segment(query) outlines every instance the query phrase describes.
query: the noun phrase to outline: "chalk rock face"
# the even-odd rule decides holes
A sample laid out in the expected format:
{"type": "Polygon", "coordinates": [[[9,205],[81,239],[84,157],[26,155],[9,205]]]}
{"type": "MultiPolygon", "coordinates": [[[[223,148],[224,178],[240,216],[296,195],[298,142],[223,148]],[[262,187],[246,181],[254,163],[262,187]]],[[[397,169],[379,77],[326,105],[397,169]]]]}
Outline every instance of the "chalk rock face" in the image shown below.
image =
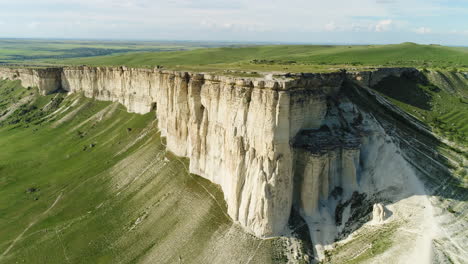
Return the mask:
{"type": "MultiPolygon", "coordinates": [[[[173,153],[190,159],[190,172],[201,176],[217,184],[222,188],[230,216],[248,231],[259,237],[280,236],[286,227],[293,207],[308,226],[316,260],[320,261],[326,258],[325,250],[331,250],[335,241],[361,224],[357,219],[369,214],[372,208],[373,223],[378,224],[385,222],[385,206],[377,202],[404,199],[415,193],[425,193],[416,178],[425,177],[432,180],[425,182],[437,193],[450,191],[440,187],[452,174],[445,165],[446,158],[435,156],[430,132],[412,117],[397,108],[377,93],[369,89],[387,76],[401,76],[418,80],[424,76],[413,68],[391,68],[362,72],[268,76],[264,78],[238,78],[205,74],[165,71],[158,69],[67,67],[59,69],[22,69],[0,68],[0,77],[22,81],[23,86],[37,86],[44,95],[60,88],[71,93],[82,93],[92,99],[121,102],[131,112],[143,114],[153,112],[157,115],[159,129],[167,141],[167,148],[173,153]]],[[[430,79],[449,80],[434,72],[430,79]]],[[[451,235],[455,237],[461,227],[453,229],[451,235]]],[[[449,252],[459,253],[457,244],[449,252]]],[[[466,196],[459,194],[460,201],[466,196]]]]}
{"type": "Polygon", "coordinates": [[[343,81],[342,73],[326,74],[313,74],[294,79],[244,79],[221,76],[142,69],[77,67],[79,68],[64,68],[62,76],[62,88],[71,92],[82,92],[87,96],[102,100],[117,101],[125,105],[131,112],[146,113],[155,109],[161,134],[166,137],[168,149],[177,155],[190,158],[190,172],[206,178],[220,185],[224,193],[229,215],[236,221],[258,236],[265,237],[281,234],[287,223],[293,200],[293,152],[290,142],[302,129],[318,129],[322,123],[327,109],[326,95],[337,90],[343,81]]]}
{"type": "Polygon", "coordinates": [[[298,192],[300,195],[300,200],[301,208],[306,216],[313,216],[317,213],[319,202],[328,200],[333,191],[338,189],[346,192],[345,196],[349,196],[353,191],[357,190],[357,173],[359,165],[359,149],[337,149],[321,154],[315,154],[308,151],[298,150],[296,156],[296,161],[295,172],[298,186],[300,186],[298,192]]]}
{"type": "Polygon", "coordinates": [[[378,224],[383,223],[385,219],[385,210],[383,204],[379,203],[377,203],[373,205],[372,219],[373,223],[378,224]]]}
{"type": "Polygon", "coordinates": [[[62,70],[61,68],[40,68],[36,69],[22,68],[18,69],[6,68],[0,68],[0,78],[14,80],[21,80],[23,87],[37,87],[42,94],[44,95],[48,94],[57,90],[61,87],[61,78],[60,78],[62,70]]]}
{"type": "Polygon", "coordinates": [[[328,205],[330,200],[345,199],[359,189],[359,177],[362,160],[362,117],[352,104],[344,100],[338,108],[330,97],[336,97],[346,78],[362,82],[373,83],[389,75],[398,75],[411,70],[407,69],[390,69],[359,73],[302,74],[263,78],[241,78],[204,74],[168,71],[157,69],[137,69],[122,67],[68,67],[59,69],[20,69],[0,68],[0,78],[20,79],[24,86],[36,86],[45,94],[60,88],[71,93],[82,93],[88,97],[100,100],[120,102],[131,112],[143,114],[155,111],[161,133],[167,140],[167,148],[173,153],[190,159],[190,172],[201,176],[221,186],[227,203],[229,215],[249,231],[260,237],[280,235],[287,225],[293,203],[298,204],[303,215],[311,219],[320,214],[320,205],[328,205]]]}

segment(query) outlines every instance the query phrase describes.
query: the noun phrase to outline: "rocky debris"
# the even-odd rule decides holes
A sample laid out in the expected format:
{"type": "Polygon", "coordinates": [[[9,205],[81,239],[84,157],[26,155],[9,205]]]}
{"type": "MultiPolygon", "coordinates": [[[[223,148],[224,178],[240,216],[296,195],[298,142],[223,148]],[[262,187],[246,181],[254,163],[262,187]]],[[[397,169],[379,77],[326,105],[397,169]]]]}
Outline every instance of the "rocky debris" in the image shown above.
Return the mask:
{"type": "Polygon", "coordinates": [[[384,222],[386,215],[385,209],[383,204],[381,203],[377,203],[373,205],[372,218],[372,222],[375,224],[380,224],[384,222]]]}
{"type": "Polygon", "coordinates": [[[346,207],[350,206],[351,212],[349,219],[347,219],[345,224],[349,227],[352,223],[356,223],[358,219],[365,217],[367,221],[367,217],[370,213],[372,209],[369,205],[369,202],[365,193],[360,193],[356,191],[352,195],[350,199],[344,202],[340,201],[336,207],[335,212],[335,222],[337,226],[342,225],[343,223],[343,212],[346,207]]]}
{"type": "Polygon", "coordinates": [[[40,190],[40,189],[35,187],[31,187],[27,189],[26,192],[27,193],[34,193],[40,190]]]}

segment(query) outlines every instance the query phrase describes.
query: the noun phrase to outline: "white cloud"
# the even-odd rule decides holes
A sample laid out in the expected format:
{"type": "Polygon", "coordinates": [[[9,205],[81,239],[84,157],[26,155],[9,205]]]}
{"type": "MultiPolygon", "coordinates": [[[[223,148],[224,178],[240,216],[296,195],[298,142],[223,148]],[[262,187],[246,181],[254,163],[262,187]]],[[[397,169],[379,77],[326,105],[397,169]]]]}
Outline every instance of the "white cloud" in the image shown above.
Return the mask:
{"type": "Polygon", "coordinates": [[[245,21],[231,20],[224,22],[218,22],[213,20],[209,20],[203,19],[199,24],[202,29],[206,30],[210,30],[220,32],[218,31],[239,32],[265,32],[273,30],[265,25],[260,23],[245,21]]]}
{"type": "Polygon", "coordinates": [[[464,35],[468,36],[468,30],[452,30],[448,33],[452,34],[459,35],[464,35]]]}
{"type": "Polygon", "coordinates": [[[432,29],[427,27],[418,27],[420,28],[416,28],[414,31],[419,34],[428,34],[432,32],[432,29]]]}
{"type": "Polygon", "coordinates": [[[382,20],[378,22],[375,26],[375,31],[378,32],[382,32],[390,30],[391,27],[393,22],[391,19],[385,19],[387,20],[382,20]]]}
{"type": "Polygon", "coordinates": [[[334,21],[332,21],[328,23],[324,26],[324,29],[327,31],[335,31],[337,28],[337,26],[334,21]]]}
{"type": "Polygon", "coordinates": [[[35,21],[33,22],[31,22],[27,24],[27,27],[30,29],[36,29],[39,25],[39,23],[35,21]]]}
{"type": "Polygon", "coordinates": [[[314,42],[349,41],[355,43],[381,43],[424,40],[426,36],[414,33],[428,34],[441,26],[458,29],[457,33],[446,32],[462,43],[468,43],[468,40],[459,25],[468,24],[468,5],[456,8],[446,4],[445,0],[359,0],[353,1],[343,0],[184,0],[1,0],[0,18],[4,23],[0,28],[0,37],[38,37],[101,38],[173,39],[257,41],[297,41],[314,42]],[[432,16],[422,28],[418,28],[421,16],[432,16]]]}

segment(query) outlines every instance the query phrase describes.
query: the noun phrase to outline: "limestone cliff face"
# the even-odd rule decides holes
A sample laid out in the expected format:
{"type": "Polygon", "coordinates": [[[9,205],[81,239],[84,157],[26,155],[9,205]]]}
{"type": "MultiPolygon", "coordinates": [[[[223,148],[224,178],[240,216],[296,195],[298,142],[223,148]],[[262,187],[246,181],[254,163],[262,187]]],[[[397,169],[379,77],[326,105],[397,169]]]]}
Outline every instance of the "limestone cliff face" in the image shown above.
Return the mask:
{"type": "Polygon", "coordinates": [[[305,74],[272,78],[238,78],[203,74],[163,71],[156,69],[135,69],[123,67],[110,68],[88,67],[69,67],[61,69],[0,69],[0,77],[22,80],[24,86],[37,86],[44,94],[59,88],[72,93],[83,92],[85,96],[101,100],[121,102],[131,112],[143,114],[154,110],[157,114],[159,130],[167,139],[167,148],[178,156],[188,157],[190,161],[190,171],[220,185],[224,193],[229,215],[248,230],[261,238],[281,234],[287,225],[293,203],[297,202],[306,217],[312,217],[317,214],[320,201],[327,200],[330,195],[342,190],[343,197],[347,197],[358,188],[358,176],[360,167],[361,130],[345,128],[351,132],[344,135],[333,132],[342,130],[357,117],[357,110],[347,117],[335,108],[327,97],[336,95],[347,77],[367,84],[376,82],[385,76],[401,74],[409,69],[400,69],[358,73],[305,74]]]}
{"type": "Polygon", "coordinates": [[[143,69],[109,68],[78,67],[76,68],[63,68],[61,79],[62,88],[66,91],[73,92],[83,92],[86,97],[94,98],[98,100],[113,101],[119,102],[126,106],[129,112],[133,112],[142,114],[147,113],[152,109],[153,98],[156,87],[163,81],[154,71],[143,69]]]}
{"type": "Polygon", "coordinates": [[[206,74],[165,71],[154,69],[68,67],[60,69],[22,69],[0,68],[0,78],[19,79],[26,86],[36,86],[45,94],[60,89],[100,100],[121,102],[131,112],[143,114],[154,111],[157,117],[159,129],[167,141],[167,148],[175,154],[190,159],[190,171],[220,185],[224,193],[229,215],[248,231],[260,237],[281,235],[287,228],[289,217],[297,212],[307,224],[317,260],[325,259],[324,250],[330,250],[336,240],[366,212],[359,212],[360,204],[372,200],[366,200],[366,195],[377,202],[404,199],[415,194],[423,194],[415,175],[430,178],[435,193],[442,193],[440,182],[450,178],[450,172],[443,162],[445,157],[435,157],[433,148],[438,142],[424,125],[389,103],[386,99],[369,89],[387,76],[418,75],[419,71],[409,68],[381,69],[363,72],[289,75],[266,78],[239,78],[206,74]]]}
{"type": "Polygon", "coordinates": [[[23,68],[16,69],[10,68],[0,68],[0,78],[14,80],[21,80],[23,87],[38,87],[42,94],[48,94],[55,91],[60,88],[61,82],[61,75],[62,69],[60,68],[33,69],[23,68]]]}
{"type": "MultiPolygon", "coordinates": [[[[291,142],[310,142],[301,131],[317,131],[325,122],[325,115],[331,115],[328,97],[337,93],[347,76],[342,72],[327,74],[307,74],[269,78],[238,78],[203,74],[163,71],[156,69],[135,69],[123,67],[68,67],[61,69],[0,69],[0,77],[21,80],[24,86],[36,86],[45,94],[60,88],[71,93],[83,92],[85,96],[101,100],[121,102],[131,112],[143,114],[155,110],[160,131],[167,139],[167,148],[177,155],[190,158],[190,171],[220,185],[225,195],[229,215],[249,231],[261,237],[280,235],[287,225],[295,195],[300,196],[299,200],[306,215],[312,216],[317,209],[319,201],[325,199],[337,188],[344,189],[349,194],[357,188],[357,174],[359,163],[359,136],[353,135],[354,139],[344,139],[335,147],[336,136],[313,132],[309,136],[325,140],[322,145],[328,147],[335,146],[319,153],[313,153],[321,146],[298,146],[291,142]],[[293,191],[294,180],[300,189],[293,191]]],[[[401,74],[400,69],[383,72],[347,74],[359,81],[372,82],[376,77],[391,74],[401,74]]]]}
{"type": "Polygon", "coordinates": [[[320,128],[327,109],[326,95],[337,90],[343,81],[343,74],[339,73],[322,75],[318,74],[307,75],[300,78],[285,78],[276,80],[235,78],[219,76],[143,69],[78,67],[80,68],[64,68],[62,76],[62,89],[72,92],[83,92],[87,96],[102,100],[118,101],[126,106],[131,112],[146,113],[155,109],[161,134],[166,137],[168,149],[177,155],[190,158],[190,171],[206,178],[220,185],[225,195],[229,215],[250,231],[261,237],[271,236],[281,234],[286,226],[293,201],[293,153],[290,141],[300,130],[320,128]]]}

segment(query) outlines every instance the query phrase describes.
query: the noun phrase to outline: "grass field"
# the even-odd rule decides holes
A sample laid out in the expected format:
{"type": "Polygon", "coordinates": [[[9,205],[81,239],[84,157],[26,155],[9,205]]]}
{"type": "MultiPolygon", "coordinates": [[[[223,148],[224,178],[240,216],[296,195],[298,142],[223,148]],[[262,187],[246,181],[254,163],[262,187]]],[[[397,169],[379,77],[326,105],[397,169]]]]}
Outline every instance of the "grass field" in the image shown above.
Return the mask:
{"type": "Polygon", "coordinates": [[[0,39],[0,64],[41,64],[40,60],[50,60],[57,61],[67,58],[87,57],[136,52],[156,52],[173,51],[190,50],[200,48],[204,48],[224,46],[231,44],[223,43],[191,42],[159,41],[97,41],[75,40],[58,40],[16,39],[0,39]]]}
{"type": "Polygon", "coordinates": [[[18,82],[0,81],[0,187],[0,263],[154,263],[154,259],[161,263],[206,263],[208,259],[220,263],[245,263],[250,260],[254,263],[276,263],[274,256],[280,255],[281,245],[272,240],[259,240],[246,233],[227,217],[223,195],[218,187],[203,179],[187,172],[187,161],[166,152],[164,142],[156,128],[156,121],[153,113],[143,115],[131,114],[119,103],[100,102],[85,98],[79,94],[70,95],[58,94],[39,96],[37,90],[22,88],[18,82]],[[257,249],[254,255],[251,249],[257,249]]]}
{"type": "Polygon", "coordinates": [[[92,41],[30,40],[0,40],[0,62],[8,64],[39,65],[61,65],[119,66],[124,65],[134,67],[154,67],[159,65],[169,69],[214,72],[232,70],[241,74],[256,72],[323,72],[336,71],[340,69],[356,69],[378,67],[412,67],[436,69],[445,69],[465,71],[468,69],[468,47],[450,47],[435,45],[421,45],[413,43],[406,43],[391,45],[282,45],[263,46],[251,44],[245,45],[226,43],[212,43],[190,42],[92,41]]]}
{"type": "Polygon", "coordinates": [[[68,59],[61,61],[46,60],[47,63],[56,63],[68,65],[93,65],[97,66],[124,65],[135,67],[153,67],[157,65],[162,65],[167,68],[200,71],[218,71],[229,70],[252,71],[308,72],[325,71],[334,71],[344,68],[389,67],[401,66],[425,68],[434,68],[464,70],[468,69],[468,48],[447,47],[434,45],[420,45],[412,43],[404,43],[396,45],[339,46],[286,45],[241,47],[231,47],[204,49],[176,52],[146,53],[137,53],[87,58],[68,59]]]}

